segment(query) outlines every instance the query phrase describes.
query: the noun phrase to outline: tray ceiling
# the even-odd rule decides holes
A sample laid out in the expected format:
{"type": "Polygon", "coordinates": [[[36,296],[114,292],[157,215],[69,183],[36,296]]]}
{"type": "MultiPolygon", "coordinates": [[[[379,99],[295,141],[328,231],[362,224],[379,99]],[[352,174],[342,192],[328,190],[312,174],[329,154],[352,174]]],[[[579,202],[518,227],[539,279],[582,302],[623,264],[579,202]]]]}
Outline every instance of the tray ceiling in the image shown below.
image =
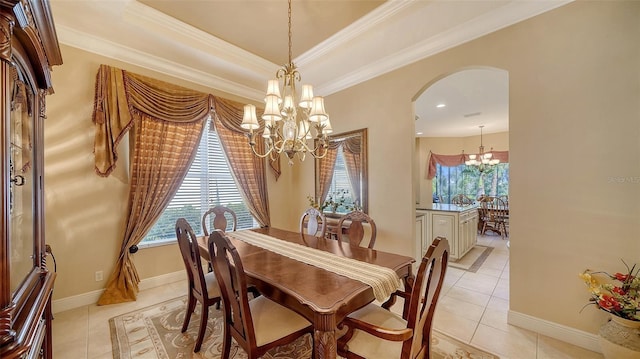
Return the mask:
{"type": "MultiPolygon", "coordinates": [[[[275,71],[287,61],[287,2],[282,0],[100,0],[84,1],[50,0],[59,40],[63,44],[127,62],[232,94],[259,101],[263,98],[267,79],[274,77],[275,71]]],[[[417,1],[390,0],[292,0],[292,45],[294,61],[302,75],[302,82],[313,84],[317,94],[326,96],[450,48],[565,4],[570,0],[540,1],[494,0],[482,1],[421,0],[417,1]]]]}

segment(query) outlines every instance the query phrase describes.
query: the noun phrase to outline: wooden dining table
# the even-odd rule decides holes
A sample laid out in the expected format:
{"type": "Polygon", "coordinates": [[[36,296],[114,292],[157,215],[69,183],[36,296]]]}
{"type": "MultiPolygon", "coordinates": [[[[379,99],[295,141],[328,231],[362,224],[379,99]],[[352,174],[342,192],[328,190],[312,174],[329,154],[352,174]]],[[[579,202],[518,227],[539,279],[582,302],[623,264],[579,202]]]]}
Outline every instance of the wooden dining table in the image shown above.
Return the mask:
{"type": "MultiPolygon", "coordinates": [[[[312,323],[314,328],[314,358],[337,358],[337,325],[349,314],[375,300],[373,289],[367,284],[329,271],[244,242],[233,237],[233,231],[226,234],[239,252],[248,281],[257,288],[261,294],[302,315],[312,323]]],[[[403,281],[405,291],[410,291],[414,278],[411,266],[415,260],[411,257],[360,247],[356,247],[330,239],[316,237],[274,228],[259,228],[250,230],[285,241],[302,245],[356,260],[381,266],[394,270],[403,281]]],[[[210,260],[206,237],[198,237],[200,254],[206,260],[210,260]]],[[[392,304],[393,298],[386,305],[392,304]]]]}

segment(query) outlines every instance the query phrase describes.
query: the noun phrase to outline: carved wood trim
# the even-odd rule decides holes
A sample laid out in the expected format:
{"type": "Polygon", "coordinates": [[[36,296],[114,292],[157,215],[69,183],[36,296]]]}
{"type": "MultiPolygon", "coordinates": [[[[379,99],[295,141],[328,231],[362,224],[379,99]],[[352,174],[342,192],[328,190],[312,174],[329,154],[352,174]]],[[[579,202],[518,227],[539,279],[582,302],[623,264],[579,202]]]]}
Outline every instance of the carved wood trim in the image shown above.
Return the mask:
{"type": "Polygon", "coordinates": [[[336,357],[337,344],[336,331],[337,327],[336,316],[329,314],[325,315],[316,313],[314,316],[314,341],[317,350],[316,355],[317,358],[326,358],[335,359],[336,357]]]}
{"type": "Polygon", "coordinates": [[[314,330],[314,341],[317,350],[316,354],[316,358],[329,359],[336,359],[337,343],[336,338],[335,331],[326,331],[314,330]]]}
{"type": "Polygon", "coordinates": [[[0,309],[0,346],[10,342],[14,339],[16,333],[11,326],[12,317],[12,313],[15,307],[15,306],[12,302],[10,305],[4,308],[0,309]]]}
{"type": "Polygon", "coordinates": [[[14,5],[7,9],[7,4],[2,4],[4,0],[0,0],[0,8],[5,8],[5,13],[10,10],[9,20],[16,23],[9,39],[17,39],[27,53],[29,60],[34,69],[38,88],[46,89],[48,93],[53,93],[51,77],[51,66],[62,64],[62,60],[56,33],[48,1],[42,0],[25,0],[15,1],[14,5]]]}
{"type": "Polygon", "coordinates": [[[13,20],[3,15],[0,15],[0,59],[7,62],[11,62],[12,56],[12,45],[13,27],[14,23],[13,20]]]}
{"type": "Polygon", "coordinates": [[[39,118],[43,120],[47,118],[46,113],[46,97],[48,93],[44,90],[40,89],[38,91],[38,101],[39,107],[38,105],[39,111],[39,115],[38,113],[39,118]]]}
{"type": "MultiPolygon", "coordinates": [[[[9,262],[9,240],[0,242],[0,347],[13,340],[15,333],[11,328],[12,316],[15,305],[12,301],[10,285],[9,262]]],[[[10,182],[8,180],[10,175],[9,164],[9,157],[3,155],[0,161],[0,172],[3,180],[0,184],[2,188],[2,201],[0,205],[3,218],[9,218],[10,215],[9,202],[10,182]]],[[[0,98],[8,98],[10,95],[10,67],[9,62],[4,61],[0,61],[0,98]]],[[[9,147],[9,136],[10,128],[9,121],[3,120],[0,127],[0,143],[3,149],[9,147]]],[[[2,238],[9,238],[9,225],[7,220],[3,220],[1,226],[2,238]]],[[[10,108],[8,108],[8,101],[0,101],[0,114],[5,114],[10,112],[10,108]]]]}

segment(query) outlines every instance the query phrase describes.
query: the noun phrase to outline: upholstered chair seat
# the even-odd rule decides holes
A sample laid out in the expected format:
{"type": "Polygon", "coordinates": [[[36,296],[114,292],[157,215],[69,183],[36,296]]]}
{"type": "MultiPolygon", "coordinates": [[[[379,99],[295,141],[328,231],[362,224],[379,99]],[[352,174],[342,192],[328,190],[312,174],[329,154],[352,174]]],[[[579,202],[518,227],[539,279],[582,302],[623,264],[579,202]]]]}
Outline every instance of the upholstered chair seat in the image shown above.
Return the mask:
{"type": "Polygon", "coordinates": [[[220,292],[220,288],[214,272],[209,272],[205,274],[204,273],[204,277],[206,285],[208,297],[211,299],[216,298],[220,298],[221,294],[220,292]]]}
{"type": "Polygon", "coordinates": [[[261,346],[273,342],[290,334],[304,329],[310,326],[310,322],[303,317],[273,301],[268,299],[263,296],[260,296],[249,301],[249,305],[255,331],[256,345],[261,346]]]}
{"type": "MultiPolygon", "coordinates": [[[[399,341],[384,341],[363,331],[356,330],[348,344],[350,352],[361,356],[365,358],[373,359],[377,358],[381,359],[400,358],[402,349],[403,342],[399,341]]],[[[349,315],[350,318],[360,320],[378,327],[390,329],[401,330],[407,328],[407,322],[399,315],[372,303],[349,315]]]]}

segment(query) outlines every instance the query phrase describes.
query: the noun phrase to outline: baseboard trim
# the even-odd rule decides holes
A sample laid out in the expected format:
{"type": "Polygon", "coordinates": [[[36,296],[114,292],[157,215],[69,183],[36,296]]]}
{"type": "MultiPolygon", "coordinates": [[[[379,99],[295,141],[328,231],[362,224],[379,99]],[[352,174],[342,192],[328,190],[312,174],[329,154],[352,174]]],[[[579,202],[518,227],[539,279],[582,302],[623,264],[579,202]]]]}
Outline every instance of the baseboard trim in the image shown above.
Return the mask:
{"type": "Polygon", "coordinates": [[[144,279],[139,283],[139,290],[144,290],[153,288],[187,279],[187,275],[185,269],[180,271],[172,272],[157,276],[144,279]]]}
{"type": "Polygon", "coordinates": [[[598,342],[598,335],[590,333],[556,323],[547,321],[521,313],[509,310],[507,322],[512,325],[533,331],[537,333],[596,352],[601,353],[601,349],[598,342]]]}
{"type": "MultiPolygon", "coordinates": [[[[98,301],[104,290],[103,289],[93,291],[59,299],[52,301],[52,307],[53,313],[56,313],[81,307],[94,304],[98,301]]],[[[183,280],[187,277],[185,271],[177,271],[170,273],[144,279],[143,278],[139,284],[139,289],[144,290],[157,287],[171,283],[183,280]]]]}
{"type": "Polygon", "coordinates": [[[104,290],[102,289],[76,295],[55,300],[53,300],[52,305],[53,314],[65,311],[96,303],[104,290]]]}

